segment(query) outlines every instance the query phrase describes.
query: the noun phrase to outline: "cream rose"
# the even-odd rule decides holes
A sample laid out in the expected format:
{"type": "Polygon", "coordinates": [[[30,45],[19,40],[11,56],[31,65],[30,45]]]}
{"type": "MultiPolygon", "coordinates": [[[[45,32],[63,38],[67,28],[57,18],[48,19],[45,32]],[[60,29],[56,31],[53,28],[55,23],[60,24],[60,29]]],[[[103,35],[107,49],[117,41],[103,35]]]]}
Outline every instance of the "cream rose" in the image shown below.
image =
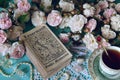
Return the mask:
{"type": "Polygon", "coordinates": [[[74,10],[74,4],[72,3],[61,0],[60,0],[59,4],[62,9],[62,11],[69,12],[73,10],[74,10]]]}
{"type": "Polygon", "coordinates": [[[95,8],[90,5],[86,3],[86,4],[83,5],[84,11],[83,9],[83,14],[87,17],[93,17],[93,16],[95,12],[95,8]]]}
{"type": "Polygon", "coordinates": [[[79,31],[81,34],[81,31],[84,26],[84,24],[88,23],[87,22],[87,18],[80,14],[81,15],[74,15],[70,20],[68,23],[68,25],[73,33],[79,31]]]}
{"type": "Polygon", "coordinates": [[[82,40],[83,40],[83,43],[85,43],[86,47],[93,52],[94,50],[98,48],[98,44],[94,36],[92,35],[94,34],[88,33],[87,33],[82,40]]]}
{"type": "Polygon", "coordinates": [[[111,17],[111,21],[110,25],[111,23],[111,28],[115,30],[116,31],[120,31],[120,15],[118,14],[116,15],[111,17]]]}
{"type": "Polygon", "coordinates": [[[25,49],[23,45],[18,43],[19,42],[14,42],[11,47],[9,53],[11,58],[17,59],[21,58],[24,54],[25,53],[25,49]]]}
{"type": "Polygon", "coordinates": [[[69,27],[68,26],[68,22],[70,21],[71,17],[72,16],[68,17],[66,17],[68,16],[64,17],[60,25],[58,26],[61,28],[69,27]]]}
{"type": "Polygon", "coordinates": [[[104,38],[109,39],[114,39],[116,37],[116,33],[110,29],[110,25],[103,25],[105,26],[101,27],[101,31],[104,38]]]}
{"type": "Polygon", "coordinates": [[[33,25],[36,27],[46,23],[45,13],[41,11],[35,11],[32,15],[32,19],[31,20],[33,25]]]}

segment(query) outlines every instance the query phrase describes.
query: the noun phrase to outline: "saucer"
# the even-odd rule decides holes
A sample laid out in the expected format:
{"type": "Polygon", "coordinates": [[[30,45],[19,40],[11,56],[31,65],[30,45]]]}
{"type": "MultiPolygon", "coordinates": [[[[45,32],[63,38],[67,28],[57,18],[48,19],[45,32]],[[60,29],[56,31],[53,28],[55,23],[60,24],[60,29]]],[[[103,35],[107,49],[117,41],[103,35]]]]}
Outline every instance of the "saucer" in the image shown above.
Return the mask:
{"type": "Polygon", "coordinates": [[[120,77],[116,79],[109,79],[102,74],[99,70],[99,64],[100,54],[101,54],[103,50],[101,49],[96,49],[91,55],[89,58],[88,62],[88,66],[89,72],[91,76],[93,79],[94,80],[120,80],[120,77]]]}

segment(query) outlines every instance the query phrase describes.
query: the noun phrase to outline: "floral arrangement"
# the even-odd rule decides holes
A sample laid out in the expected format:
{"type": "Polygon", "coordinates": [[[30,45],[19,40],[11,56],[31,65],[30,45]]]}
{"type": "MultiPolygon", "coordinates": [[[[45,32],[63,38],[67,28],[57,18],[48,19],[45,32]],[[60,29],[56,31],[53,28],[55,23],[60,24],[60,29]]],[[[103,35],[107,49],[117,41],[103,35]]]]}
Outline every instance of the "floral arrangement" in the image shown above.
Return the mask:
{"type": "MultiPolygon", "coordinates": [[[[74,52],[79,54],[80,52],[79,50],[84,48],[93,51],[98,48],[101,48],[101,46],[98,42],[99,38],[100,39],[102,40],[101,44],[106,47],[111,45],[120,46],[120,3],[116,3],[116,1],[114,0],[102,0],[98,1],[84,0],[31,0],[1,0],[0,3],[1,8],[0,9],[0,53],[2,56],[6,56],[9,58],[19,59],[20,58],[24,55],[25,51],[24,45],[23,44],[20,40],[20,36],[28,26],[26,26],[26,24],[30,24],[33,26],[38,27],[42,24],[46,24],[56,32],[59,34],[57,35],[62,42],[66,45],[67,44],[68,49],[69,49],[74,52]],[[84,43],[86,47],[81,46],[82,43],[84,43]],[[5,3],[4,5],[1,3],[5,3]]],[[[82,55],[86,54],[83,51],[82,55]]]]}
{"type": "Polygon", "coordinates": [[[6,56],[6,58],[10,58],[17,59],[21,58],[24,54],[25,53],[25,49],[23,45],[23,43],[22,45],[19,41],[19,36],[23,33],[24,27],[21,25],[25,24],[19,20],[20,18],[24,19],[24,22],[28,21],[27,19],[25,20],[26,17],[29,16],[29,12],[27,11],[29,11],[31,7],[30,3],[26,0],[14,0],[14,2],[11,1],[10,3],[9,0],[4,1],[2,0],[1,1],[0,5],[3,7],[0,7],[0,52],[1,56],[6,56]],[[5,5],[4,5],[1,3],[5,3],[5,5]],[[8,6],[9,4],[9,8],[8,6]],[[23,17],[25,18],[22,18],[23,17]]]}

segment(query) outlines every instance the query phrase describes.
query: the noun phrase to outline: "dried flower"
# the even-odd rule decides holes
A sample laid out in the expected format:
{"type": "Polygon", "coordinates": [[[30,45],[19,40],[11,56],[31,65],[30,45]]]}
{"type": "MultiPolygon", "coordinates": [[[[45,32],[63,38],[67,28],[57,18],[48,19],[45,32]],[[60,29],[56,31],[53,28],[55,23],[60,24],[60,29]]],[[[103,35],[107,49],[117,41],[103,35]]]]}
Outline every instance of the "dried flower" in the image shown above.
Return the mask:
{"type": "Polygon", "coordinates": [[[11,29],[10,27],[10,31],[9,29],[7,35],[8,33],[8,39],[13,40],[17,40],[19,37],[23,32],[23,28],[20,26],[16,26],[14,25],[11,29]]]}

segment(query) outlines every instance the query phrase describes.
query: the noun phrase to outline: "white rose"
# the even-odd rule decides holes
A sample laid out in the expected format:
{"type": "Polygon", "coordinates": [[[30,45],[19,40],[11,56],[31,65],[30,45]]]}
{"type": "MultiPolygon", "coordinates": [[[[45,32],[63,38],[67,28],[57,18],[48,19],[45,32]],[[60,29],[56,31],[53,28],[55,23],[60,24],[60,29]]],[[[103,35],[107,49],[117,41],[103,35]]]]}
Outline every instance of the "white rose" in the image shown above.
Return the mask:
{"type": "Polygon", "coordinates": [[[119,21],[119,15],[115,15],[117,16],[112,16],[111,19],[111,21],[115,22],[119,21]]]}
{"type": "Polygon", "coordinates": [[[115,30],[116,31],[120,31],[120,15],[115,15],[117,16],[112,16],[111,18],[111,22],[110,25],[111,23],[111,28],[115,30]]]}
{"type": "Polygon", "coordinates": [[[36,27],[42,25],[40,24],[45,24],[46,22],[45,14],[41,11],[35,11],[32,16],[32,19],[31,20],[33,25],[36,26],[36,27]]]}
{"type": "Polygon", "coordinates": [[[88,33],[83,37],[85,38],[82,39],[85,44],[87,48],[93,52],[94,50],[98,48],[98,44],[94,36],[92,35],[94,34],[88,33]]]}
{"type": "Polygon", "coordinates": [[[83,3],[83,8],[86,9],[90,8],[92,6],[90,4],[86,3],[84,5],[83,3]]]}
{"type": "Polygon", "coordinates": [[[21,44],[17,42],[14,42],[10,48],[9,53],[10,57],[16,59],[18,59],[22,57],[25,53],[25,47],[21,44]]]}
{"type": "Polygon", "coordinates": [[[66,2],[62,0],[60,0],[59,4],[63,11],[68,12],[72,11],[73,9],[74,11],[74,4],[69,2],[66,2]]]}
{"type": "Polygon", "coordinates": [[[9,53],[9,50],[11,46],[10,44],[0,44],[0,53],[3,57],[4,56],[9,53]]]}
{"type": "Polygon", "coordinates": [[[71,17],[72,16],[68,17],[64,17],[60,25],[58,26],[61,28],[69,27],[68,26],[68,22],[70,21],[71,17]]]}
{"type": "Polygon", "coordinates": [[[83,14],[87,17],[93,17],[94,13],[95,13],[95,9],[92,7],[88,9],[85,9],[83,12],[83,14]]]}
{"type": "Polygon", "coordinates": [[[86,19],[83,15],[79,14],[81,15],[74,15],[70,20],[68,23],[68,25],[73,33],[79,31],[80,33],[82,29],[85,23],[86,25],[87,21],[87,17],[86,19]]]}
{"type": "Polygon", "coordinates": [[[101,31],[104,38],[109,39],[114,39],[116,37],[116,33],[110,29],[110,25],[103,25],[105,26],[101,27],[101,31]]]}

